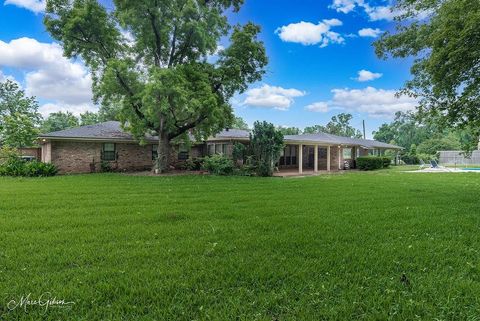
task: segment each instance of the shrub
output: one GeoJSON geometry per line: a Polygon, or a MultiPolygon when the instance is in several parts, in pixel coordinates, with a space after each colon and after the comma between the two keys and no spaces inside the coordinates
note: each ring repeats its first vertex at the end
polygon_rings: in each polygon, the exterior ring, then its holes
{"type": "Polygon", "coordinates": [[[202,168],[203,160],[205,159],[201,158],[190,158],[186,160],[184,164],[184,169],[191,171],[197,171],[201,169],[202,168]]]}
{"type": "Polygon", "coordinates": [[[387,168],[391,165],[392,159],[389,157],[383,156],[382,158],[381,156],[383,164],[383,168],[387,168]]]}
{"type": "Polygon", "coordinates": [[[38,161],[32,161],[28,162],[24,162],[24,165],[23,176],[34,177],[47,177],[56,175],[58,171],[56,167],[53,164],[40,162],[38,161]]]}
{"type": "Polygon", "coordinates": [[[106,161],[102,161],[100,165],[101,167],[101,172],[112,172],[112,167],[110,163],[106,161]]]}
{"type": "Polygon", "coordinates": [[[357,160],[356,165],[357,163],[357,168],[361,170],[366,170],[366,171],[370,170],[374,170],[383,168],[384,161],[382,157],[379,157],[369,156],[367,157],[358,157],[357,160]]]}
{"type": "Polygon", "coordinates": [[[232,160],[222,155],[214,155],[209,157],[205,157],[203,163],[203,168],[208,171],[212,174],[219,175],[230,175],[233,173],[234,165],[232,160]]]}

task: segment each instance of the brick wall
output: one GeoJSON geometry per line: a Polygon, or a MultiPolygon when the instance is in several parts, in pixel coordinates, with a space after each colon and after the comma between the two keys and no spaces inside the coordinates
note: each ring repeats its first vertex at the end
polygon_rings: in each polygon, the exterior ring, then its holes
{"type": "MultiPolygon", "coordinates": [[[[51,162],[58,167],[60,173],[87,173],[101,170],[101,157],[102,143],[92,142],[74,142],[52,141],[51,162]]],[[[112,169],[121,171],[142,170],[147,170],[152,168],[152,149],[151,145],[141,146],[134,143],[117,143],[116,148],[118,159],[115,161],[108,162],[112,169]]]]}
{"type": "Polygon", "coordinates": [[[21,156],[32,156],[39,160],[41,159],[41,149],[39,148],[32,147],[30,148],[18,148],[18,151],[21,156]]]}

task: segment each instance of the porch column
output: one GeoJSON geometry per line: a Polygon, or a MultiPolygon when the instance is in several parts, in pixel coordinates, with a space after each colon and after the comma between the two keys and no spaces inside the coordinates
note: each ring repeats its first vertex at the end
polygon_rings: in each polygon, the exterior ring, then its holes
{"type": "Polygon", "coordinates": [[[342,169],[341,162],[341,146],[338,146],[338,168],[339,170],[342,169]]]}
{"type": "Polygon", "coordinates": [[[327,148],[327,171],[331,171],[331,148],[329,145],[327,148]]]}
{"type": "Polygon", "coordinates": [[[315,145],[314,148],[315,148],[314,151],[314,172],[318,172],[318,145],[315,145]]]}
{"type": "Polygon", "coordinates": [[[304,145],[300,144],[298,146],[298,153],[299,165],[298,163],[299,174],[302,174],[303,172],[303,146],[304,145]]]}

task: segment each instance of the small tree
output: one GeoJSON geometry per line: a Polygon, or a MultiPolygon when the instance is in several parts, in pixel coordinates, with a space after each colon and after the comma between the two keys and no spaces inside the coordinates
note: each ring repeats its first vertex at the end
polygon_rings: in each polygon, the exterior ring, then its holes
{"type": "Polygon", "coordinates": [[[281,152],[284,147],[284,136],[273,124],[265,122],[255,122],[253,130],[250,135],[251,147],[257,168],[257,174],[260,176],[272,176],[275,164],[278,162],[281,152]]]}
{"type": "Polygon", "coordinates": [[[17,83],[9,80],[0,84],[0,145],[15,147],[24,147],[33,145],[38,134],[38,130],[37,126],[42,118],[38,112],[38,104],[34,97],[26,97],[24,91],[20,89],[17,83]]]}

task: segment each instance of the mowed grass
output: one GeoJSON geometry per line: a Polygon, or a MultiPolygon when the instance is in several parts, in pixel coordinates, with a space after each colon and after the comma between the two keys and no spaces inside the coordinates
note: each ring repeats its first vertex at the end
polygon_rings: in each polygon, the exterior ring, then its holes
{"type": "Polygon", "coordinates": [[[109,174],[68,176],[39,179],[0,178],[0,320],[388,320],[480,320],[480,175],[475,173],[455,174],[427,174],[405,173],[397,170],[289,179],[195,176],[173,177],[144,177],[109,174]],[[10,311],[8,303],[30,293],[33,300],[47,291],[57,298],[75,302],[70,308],[28,306],[26,313],[22,307],[10,311]]]}

